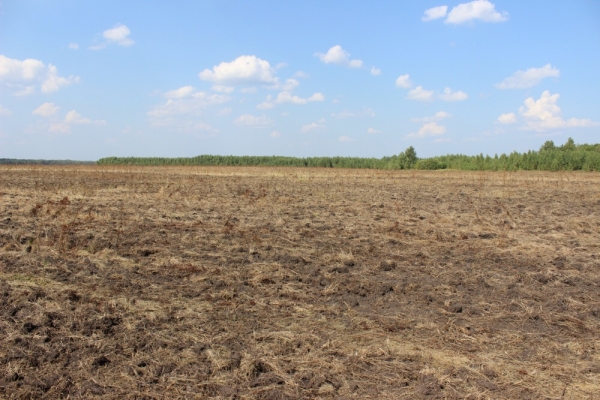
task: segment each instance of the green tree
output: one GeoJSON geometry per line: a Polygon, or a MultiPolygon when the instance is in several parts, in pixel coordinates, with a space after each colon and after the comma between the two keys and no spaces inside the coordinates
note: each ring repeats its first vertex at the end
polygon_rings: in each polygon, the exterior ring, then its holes
{"type": "Polygon", "coordinates": [[[406,149],[404,153],[405,157],[405,161],[407,169],[411,169],[415,165],[418,160],[417,154],[413,146],[411,146],[406,149]]]}
{"type": "Polygon", "coordinates": [[[539,151],[545,151],[554,150],[557,148],[552,140],[548,140],[542,145],[539,151]]]}

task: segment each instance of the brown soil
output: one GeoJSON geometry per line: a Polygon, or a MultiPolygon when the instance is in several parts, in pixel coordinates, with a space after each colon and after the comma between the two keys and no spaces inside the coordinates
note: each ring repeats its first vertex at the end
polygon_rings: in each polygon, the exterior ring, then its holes
{"type": "Polygon", "coordinates": [[[0,167],[0,398],[131,398],[148,399],[201,398],[274,399],[319,398],[393,399],[404,398],[540,398],[569,399],[598,398],[600,383],[600,173],[489,173],[250,168],[141,168],[95,167],[0,167]]]}

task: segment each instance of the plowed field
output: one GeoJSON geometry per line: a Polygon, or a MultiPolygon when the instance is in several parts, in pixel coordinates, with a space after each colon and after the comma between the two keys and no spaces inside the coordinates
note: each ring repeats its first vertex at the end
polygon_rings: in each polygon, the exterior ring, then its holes
{"type": "Polygon", "coordinates": [[[0,167],[0,398],[186,399],[190,398],[259,399],[332,398],[340,399],[457,398],[541,398],[568,399],[599,398],[600,389],[600,173],[513,173],[386,171],[311,169],[172,167],[4,167],[0,167]]]}

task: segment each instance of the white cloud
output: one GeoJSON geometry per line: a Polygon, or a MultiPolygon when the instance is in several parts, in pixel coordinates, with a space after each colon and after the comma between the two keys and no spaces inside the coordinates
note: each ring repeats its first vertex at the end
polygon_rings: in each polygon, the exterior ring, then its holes
{"type": "Polygon", "coordinates": [[[274,75],[275,70],[270,66],[269,62],[261,59],[253,55],[243,55],[230,62],[223,62],[218,65],[213,67],[212,70],[206,69],[199,73],[199,79],[217,83],[234,85],[237,84],[277,84],[278,80],[274,75]]]}
{"type": "Polygon", "coordinates": [[[65,118],[65,122],[68,124],[76,124],[80,125],[82,124],[105,125],[107,121],[103,120],[90,120],[92,119],[82,117],[81,115],[74,110],[70,110],[66,115],[65,118]]]}
{"type": "Polygon", "coordinates": [[[371,75],[376,76],[382,75],[381,74],[381,69],[377,68],[373,66],[371,69],[371,75]]]}
{"type": "Polygon", "coordinates": [[[264,110],[265,109],[271,109],[276,105],[274,104],[272,95],[267,95],[267,96],[266,100],[262,103],[259,104],[255,107],[258,109],[264,110]]]}
{"type": "Polygon", "coordinates": [[[190,96],[195,90],[195,88],[191,86],[184,86],[184,87],[166,92],[164,95],[165,98],[172,99],[184,98],[190,96]]]}
{"type": "Polygon", "coordinates": [[[331,116],[335,118],[342,119],[356,117],[375,117],[375,111],[370,108],[364,108],[362,111],[354,112],[348,110],[344,110],[338,113],[332,113],[331,116]]]}
{"type": "Polygon", "coordinates": [[[0,105],[0,116],[8,116],[12,114],[12,111],[9,110],[0,105]]]}
{"type": "Polygon", "coordinates": [[[61,108],[52,103],[48,102],[46,102],[39,106],[39,107],[32,111],[32,114],[37,115],[44,117],[48,117],[54,114],[61,108]]]}
{"type": "Polygon", "coordinates": [[[300,82],[295,79],[287,79],[284,84],[280,84],[272,86],[271,88],[276,89],[278,89],[282,91],[286,91],[288,92],[293,90],[297,87],[299,86],[300,82]]]}
{"type": "Polygon", "coordinates": [[[560,77],[560,71],[548,64],[540,68],[530,68],[525,71],[520,70],[516,72],[511,76],[506,78],[500,83],[495,85],[498,89],[520,89],[533,87],[539,84],[542,79],[549,77],[560,77]]]}
{"type": "Polygon", "coordinates": [[[217,116],[227,116],[231,114],[232,110],[232,108],[228,108],[230,107],[222,109],[221,110],[217,112],[217,116]]]}
{"type": "Polygon", "coordinates": [[[302,98],[298,96],[290,94],[287,90],[279,93],[274,101],[272,95],[268,95],[265,101],[257,106],[258,109],[269,109],[273,108],[277,104],[290,104],[303,105],[309,102],[319,102],[324,101],[325,97],[322,93],[315,93],[311,96],[307,98],[302,98]]]}
{"type": "Polygon", "coordinates": [[[73,50],[77,50],[79,49],[79,45],[76,43],[71,42],[70,44],[69,42],[68,48],[73,50]]]}
{"type": "Polygon", "coordinates": [[[353,139],[347,136],[340,136],[339,138],[338,136],[338,141],[341,142],[351,142],[356,140],[354,139],[353,139]]]}
{"type": "Polygon", "coordinates": [[[309,75],[302,71],[297,71],[294,75],[294,77],[301,78],[308,78],[309,76],[309,75]]]}
{"type": "Polygon", "coordinates": [[[513,113],[504,113],[506,114],[502,114],[497,118],[497,122],[498,122],[502,124],[513,124],[517,122],[517,118],[515,114],[513,113]]]}
{"type": "Polygon", "coordinates": [[[354,117],[356,116],[356,114],[348,110],[344,110],[338,113],[332,113],[331,116],[335,118],[342,119],[354,117]]]}
{"type": "Polygon", "coordinates": [[[270,125],[274,122],[268,118],[264,116],[254,116],[250,114],[243,114],[238,117],[234,122],[239,125],[244,125],[248,126],[261,127],[270,125]]]}
{"type": "Polygon", "coordinates": [[[104,31],[102,36],[110,42],[116,43],[121,46],[129,46],[135,43],[129,36],[131,32],[130,32],[129,28],[125,25],[120,24],[112,28],[104,31]]]}
{"type": "Polygon", "coordinates": [[[300,130],[303,133],[309,132],[315,130],[320,129],[324,127],[324,123],[323,125],[324,120],[319,120],[321,121],[311,123],[306,125],[303,125],[300,130]]]}
{"type": "Polygon", "coordinates": [[[47,67],[43,62],[33,59],[27,59],[22,61],[9,58],[0,54],[0,82],[5,82],[8,87],[14,90],[14,94],[22,96],[34,93],[37,85],[39,85],[41,90],[45,93],[53,92],[64,86],[79,82],[80,78],[76,76],[71,76],[67,78],[59,76],[56,66],[49,63],[47,67]]]}
{"type": "Polygon", "coordinates": [[[441,100],[450,102],[453,101],[462,101],[467,99],[468,95],[465,93],[461,91],[452,91],[450,88],[446,87],[443,93],[438,96],[441,100]]]}
{"type": "MultiPolygon", "coordinates": [[[[93,120],[89,118],[82,117],[76,110],[71,110],[65,116],[64,120],[57,122],[51,123],[49,127],[48,126],[48,131],[52,132],[65,133],[71,133],[71,126],[74,125],[106,125],[106,121],[102,119],[93,120]]],[[[46,111],[48,112],[52,111],[51,107],[53,106],[52,103],[45,103],[40,107],[38,109],[47,104],[49,104],[52,106],[48,106],[46,111]]],[[[57,111],[55,109],[51,114],[43,115],[48,116],[53,114],[57,111]]]]}
{"type": "Polygon", "coordinates": [[[422,86],[417,86],[416,88],[408,92],[407,98],[411,100],[424,101],[433,101],[434,99],[434,92],[429,90],[425,90],[422,86]]]}
{"type": "Polygon", "coordinates": [[[240,89],[240,92],[246,94],[253,94],[257,92],[259,90],[255,87],[248,87],[240,89]]]}
{"type": "Polygon", "coordinates": [[[456,6],[448,13],[445,23],[454,24],[459,24],[474,20],[480,20],[486,22],[503,22],[508,20],[508,13],[504,11],[500,12],[497,11],[494,4],[487,0],[477,0],[467,3],[463,3],[456,6]]]}
{"type": "Polygon", "coordinates": [[[370,134],[379,134],[382,132],[379,130],[375,129],[371,127],[369,129],[368,127],[367,133],[370,134]]]}
{"type": "Polygon", "coordinates": [[[325,98],[323,94],[319,92],[317,92],[310,96],[308,99],[309,102],[320,102],[325,100],[325,98]]]}
{"type": "Polygon", "coordinates": [[[213,85],[211,89],[211,90],[222,93],[228,93],[226,94],[232,93],[235,89],[235,88],[231,86],[219,85],[213,85]]]}
{"type": "Polygon", "coordinates": [[[444,111],[438,111],[435,115],[430,117],[416,118],[411,118],[412,123],[413,122],[428,122],[440,120],[452,117],[452,115],[444,111]]]}
{"type": "Polygon", "coordinates": [[[204,109],[210,106],[215,105],[222,104],[230,100],[230,97],[222,94],[212,94],[205,92],[198,92],[191,86],[184,86],[184,87],[166,92],[164,95],[167,99],[165,103],[156,106],[146,114],[154,120],[152,124],[163,126],[166,121],[158,121],[155,119],[162,119],[185,115],[201,115],[204,109]]]}
{"type": "Polygon", "coordinates": [[[67,78],[58,76],[57,68],[53,65],[49,64],[45,80],[43,81],[41,86],[42,92],[47,93],[56,91],[62,86],[70,85],[72,83],[79,83],[79,77],[72,77],[67,78]]]}
{"type": "Polygon", "coordinates": [[[426,22],[445,17],[446,16],[448,7],[444,5],[445,6],[440,6],[431,8],[426,10],[424,13],[424,15],[421,19],[426,22]]]}
{"type": "Polygon", "coordinates": [[[582,127],[597,126],[600,124],[589,119],[583,119],[571,118],[565,121],[561,115],[561,110],[557,103],[560,96],[559,93],[552,95],[546,90],[537,101],[532,97],[527,98],[524,103],[525,105],[519,108],[519,113],[525,120],[525,125],[520,129],[541,132],[552,129],[582,127]]]}
{"type": "Polygon", "coordinates": [[[445,134],[446,130],[446,127],[439,125],[435,122],[430,122],[424,124],[417,133],[411,133],[405,137],[410,138],[421,138],[433,136],[439,136],[445,134]]]}
{"type": "Polygon", "coordinates": [[[11,88],[20,89],[15,92],[14,93],[15,96],[26,96],[35,93],[35,85],[23,86],[25,85],[18,85],[6,84],[11,88]]]}
{"type": "MultiPolygon", "coordinates": [[[[275,103],[280,104],[288,103],[293,104],[301,105],[305,104],[309,101],[308,99],[299,97],[300,96],[293,95],[286,91],[282,91],[284,92],[280,92],[275,100],[275,103]]],[[[318,94],[315,94],[317,97],[318,98],[318,94]]]]}
{"type": "Polygon", "coordinates": [[[278,138],[281,137],[281,133],[277,131],[273,131],[270,135],[270,137],[274,138],[278,138]]]}
{"type": "Polygon", "coordinates": [[[275,67],[275,69],[281,69],[287,67],[289,64],[285,62],[280,62],[282,63],[278,63],[275,67]]]}
{"type": "Polygon", "coordinates": [[[328,64],[337,64],[346,66],[352,68],[360,68],[363,64],[362,60],[357,59],[351,60],[350,57],[350,53],[346,52],[340,45],[335,45],[329,49],[327,53],[314,53],[323,63],[328,64]]]}
{"type": "Polygon", "coordinates": [[[410,88],[412,85],[412,83],[408,74],[406,74],[398,77],[396,81],[396,87],[399,88],[410,88]]]}

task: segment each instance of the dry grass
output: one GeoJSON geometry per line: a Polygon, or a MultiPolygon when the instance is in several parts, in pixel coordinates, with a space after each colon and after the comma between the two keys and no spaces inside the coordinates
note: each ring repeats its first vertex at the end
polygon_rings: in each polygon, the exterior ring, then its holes
{"type": "Polygon", "coordinates": [[[581,173],[489,173],[251,168],[5,167],[0,168],[0,398],[237,398],[241,399],[332,398],[388,399],[409,398],[540,398],[569,399],[596,398],[600,392],[600,276],[600,175],[581,173]]]}

